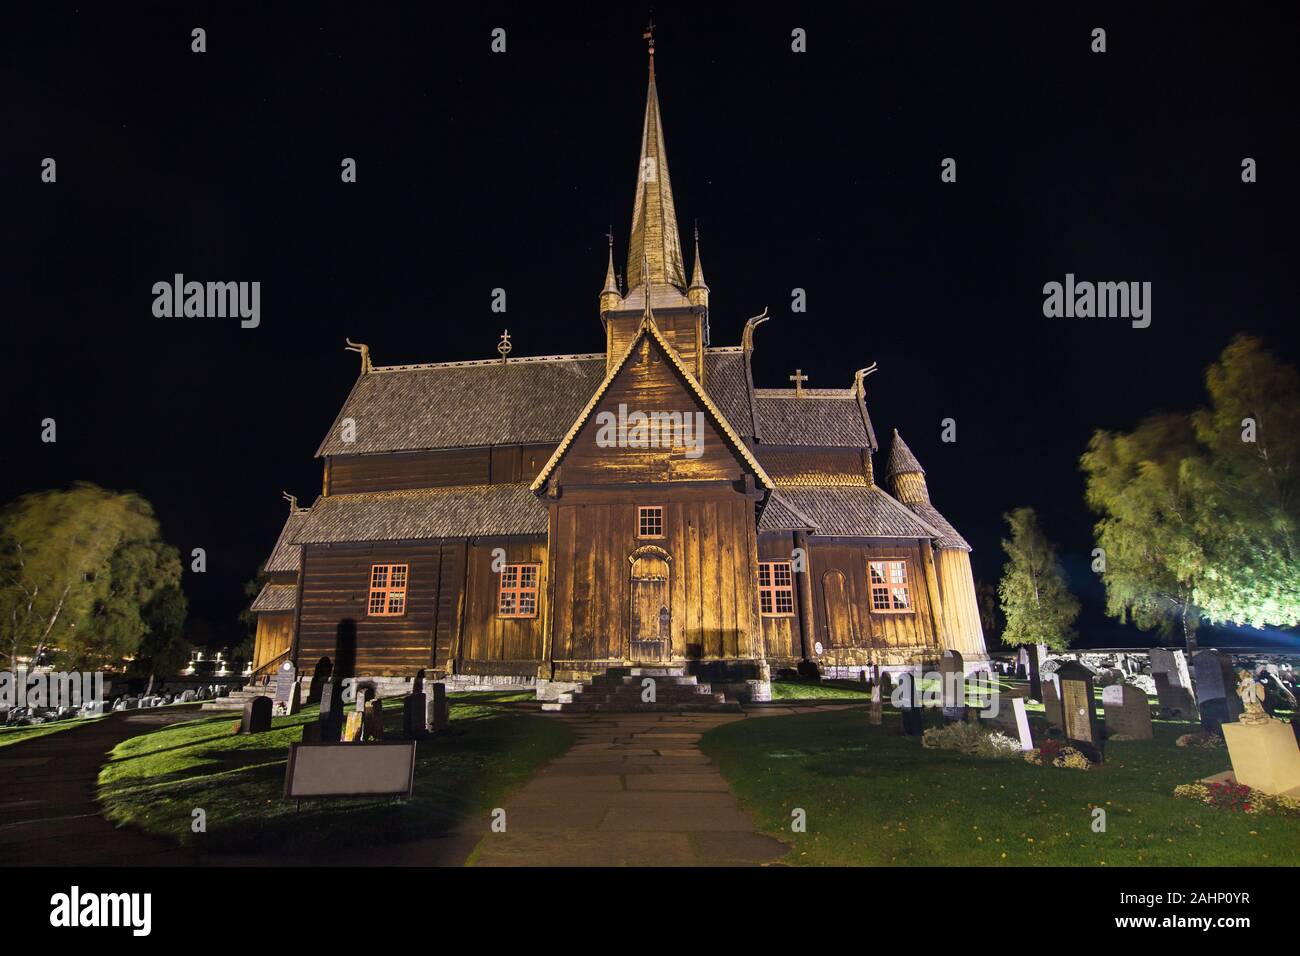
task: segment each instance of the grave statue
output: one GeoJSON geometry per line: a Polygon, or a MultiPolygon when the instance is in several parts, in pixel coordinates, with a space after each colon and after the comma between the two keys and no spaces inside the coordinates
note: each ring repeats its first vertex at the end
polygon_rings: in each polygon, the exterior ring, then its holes
{"type": "Polygon", "coordinates": [[[1263,702],[1266,696],[1266,688],[1259,682],[1246,670],[1240,670],[1237,692],[1243,703],[1244,712],[1239,721],[1248,724],[1261,724],[1271,720],[1263,707],[1263,702]]]}

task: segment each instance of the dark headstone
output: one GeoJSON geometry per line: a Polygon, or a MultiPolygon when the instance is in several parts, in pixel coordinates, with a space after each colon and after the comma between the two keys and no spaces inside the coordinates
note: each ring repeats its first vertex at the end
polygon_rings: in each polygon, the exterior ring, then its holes
{"type": "Polygon", "coordinates": [[[240,734],[252,734],[265,732],[271,729],[272,703],[271,698],[264,696],[259,696],[248,699],[244,706],[240,730],[240,734]]]}
{"type": "Polygon", "coordinates": [[[910,736],[922,736],[924,731],[924,722],[916,676],[913,672],[909,671],[899,675],[899,693],[901,705],[901,714],[904,733],[910,736]]]}
{"type": "Polygon", "coordinates": [[[321,700],[322,688],[330,680],[332,671],[332,663],[328,657],[321,657],[315,665],[309,687],[308,698],[308,703],[314,703],[321,700]]]}
{"type": "Polygon", "coordinates": [[[1106,732],[1108,736],[1120,735],[1133,739],[1150,740],[1153,736],[1151,712],[1148,697],[1140,688],[1128,683],[1122,683],[1109,686],[1103,690],[1103,707],[1106,732]]]}
{"type": "Polygon", "coordinates": [[[1162,713],[1168,716],[1188,720],[1196,720],[1198,715],[1192,692],[1190,675],[1183,651],[1164,648],[1152,648],[1149,653],[1153,676],[1162,713]]]}
{"type": "Polygon", "coordinates": [[[954,650],[948,650],[942,655],[939,666],[941,682],[941,696],[944,719],[951,721],[958,721],[965,718],[965,676],[964,661],[961,654],[954,650]]]}
{"type": "Polygon", "coordinates": [[[383,723],[382,700],[371,700],[366,703],[364,712],[363,725],[363,740],[383,740],[384,736],[383,723]]]}
{"type": "Polygon", "coordinates": [[[449,725],[449,707],[445,684],[440,682],[431,683],[432,695],[428,697],[426,708],[426,726],[431,733],[438,733],[446,730],[449,725]]]}
{"type": "Polygon", "coordinates": [[[414,694],[424,694],[424,689],[425,677],[426,673],[424,669],[420,669],[413,679],[411,693],[414,694]]]}
{"type": "Polygon", "coordinates": [[[894,686],[893,677],[889,671],[883,671],[880,675],[879,682],[882,705],[891,704],[894,686]]]}
{"type": "Polygon", "coordinates": [[[1049,727],[1059,730],[1063,729],[1063,719],[1060,699],[1058,695],[1056,682],[1050,679],[1042,683],[1042,701],[1044,706],[1045,716],[1049,727]]]}
{"type": "Polygon", "coordinates": [[[1192,663],[1195,680],[1196,698],[1203,730],[1222,736],[1222,724],[1237,719],[1243,710],[1240,700],[1236,693],[1236,677],[1232,667],[1231,658],[1213,649],[1206,649],[1194,655],[1192,663]]]}
{"type": "Polygon", "coordinates": [[[276,671],[273,703],[275,708],[288,714],[297,713],[297,708],[293,706],[298,689],[296,678],[296,670],[292,662],[286,659],[276,671]]]}
{"type": "Polygon", "coordinates": [[[1075,661],[1069,661],[1058,668],[1055,675],[1060,687],[1062,716],[1064,724],[1064,735],[1068,743],[1097,763],[1102,760],[1102,739],[1096,714],[1094,698],[1094,678],[1091,670],[1075,661]]]}
{"type": "Polygon", "coordinates": [[[342,732],[344,720],[344,704],[342,698],[342,689],[336,682],[329,680],[322,685],[318,721],[321,725],[320,737],[321,741],[339,741],[342,732]]]}
{"type": "Polygon", "coordinates": [[[408,739],[419,739],[428,735],[427,720],[427,700],[424,692],[408,694],[403,701],[403,726],[404,736],[408,739]]]}
{"type": "Polygon", "coordinates": [[[1042,655],[1041,651],[1042,645],[1031,645],[1023,649],[1027,657],[1029,682],[1030,686],[1029,699],[1037,701],[1044,701],[1040,671],[1042,655]]]}

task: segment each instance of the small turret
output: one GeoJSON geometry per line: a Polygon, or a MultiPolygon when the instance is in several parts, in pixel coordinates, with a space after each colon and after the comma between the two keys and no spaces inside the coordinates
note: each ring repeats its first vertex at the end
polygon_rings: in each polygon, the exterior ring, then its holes
{"type": "Polygon", "coordinates": [[[687,297],[691,304],[707,308],[709,304],[709,288],[705,282],[703,274],[698,228],[694,230],[695,252],[695,260],[691,283],[687,290],[687,297]]]}
{"type": "Polygon", "coordinates": [[[601,315],[620,308],[623,298],[619,290],[613,262],[613,241],[612,232],[607,236],[609,247],[607,273],[604,286],[600,293],[599,299],[601,315]]]}
{"type": "Polygon", "coordinates": [[[895,429],[893,435],[893,439],[885,470],[886,480],[890,482],[895,497],[904,504],[910,506],[931,504],[923,469],[912,452],[895,429]]]}

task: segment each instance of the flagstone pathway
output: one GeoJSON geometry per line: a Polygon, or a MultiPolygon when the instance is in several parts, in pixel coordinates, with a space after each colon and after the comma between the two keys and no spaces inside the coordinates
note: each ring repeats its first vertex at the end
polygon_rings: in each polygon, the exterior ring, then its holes
{"type": "Polygon", "coordinates": [[[604,714],[555,716],[569,723],[578,738],[569,751],[542,769],[505,802],[505,832],[491,832],[491,817],[475,822],[487,832],[469,862],[477,866],[650,866],[759,865],[780,859],[789,849],[777,839],[757,833],[751,816],[741,808],[716,767],[697,747],[702,733],[745,716],[741,715],[604,714]]]}

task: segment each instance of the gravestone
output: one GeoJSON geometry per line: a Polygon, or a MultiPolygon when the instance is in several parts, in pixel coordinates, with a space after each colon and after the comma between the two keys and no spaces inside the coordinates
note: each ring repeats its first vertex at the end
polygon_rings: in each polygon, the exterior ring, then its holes
{"type": "Polygon", "coordinates": [[[1230,657],[1212,649],[1205,649],[1194,655],[1192,662],[1195,679],[1196,700],[1203,730],[1222,737],[1222,724],[1237,719],[1242,711],[1241,703],[1235,692],[1236,680],[1230,657]]]}
{"type": "Polygon", "coordinates": [[[307,702],[314,703],[322,699],[322,691],[324,687],[331,679],[332,663],[328,657],[321,657],[315,665],[309,686],[307,702]]]}
{"type": "Polygon", "coordinates": [[[1075,661],[1070,661],[1058,668],[1055,675],[1060,687],[1062,716],[1064,724],[1064,735],[1068,743],[1097,763],[1102,760],[1102,740],[1096,714],[1093,692],[1094,680],[1092,671],[1075,661]]]}
{"type": "Polygon", "coordinates": [[[891,704],[894,686],[893,677],[889,671],[884,671],[880,674],[879,683],[882,707],[887,704],[891,704]]]}
{"type": "Polygon", "coordinates": [[[296,669],[291,661],[285,660],[276,672],[273,706],[276,711],[291,715],[297,713],[298,709],[297,705],[298,687],[296,680],[296,669]]]}
{"type": "Polygon", "coordinates": [[[1191,679],[1183,651],[1164,648],[1152,648],[1149,653],[1159,704],[1164,715],[1189,720],[1197,719],[1198,715],[1191,689],[1191,679]]]}
{"type": "Polygon", "coordinates": [[[449,726],[449,706],[446,691],[446,685],[441,682],[431,683],[432,695],[428,696],[426,707],[426,726],[431,733],[438,733],[446,731],[449,726]]]}
{"type": "Polygon", "coordinates": [[[411,694],[424,694],[424,689],[425,677],[426,673],[424,669],[420,669],[412,680],[411,694]]]}
{"type": "Polygon", "coordinates": [[[245,701],[240,730],[240,734],[252,734],[265,732],[271,729],[271,718],[272,704],[271,699],[265,696],[257,696],[245,701]]]}
{"type": "Polygon", "coordinates": [[[382,700],[375,699],[367,702],[363,714],[363,739],[383,740],[384,736],[382,700]]]}
{"type": "Polygon", "coordinates": [[[342,742],[353,743],[363,741],[364,729],[363,725],[364,713],[354,710],[346,711],[345,719],[341,735],[342,742]]]}
{"type": "Polygon", "coordinates": [[[1106,736],[1121,735],[1130,739],[1150,740],[1153,736],[1151,711],[1147,695],[1133,684],[1123,683],[1105,687],[1102,697],[1106,736]]]}
{"type": "Polygon", "coordinates": [[[910,736],[922,736],[924,732],[923,714],[918,697],[919,691],[915,674],[910,670],[899,675],[899,681],[898,685],[900,696],[902,721],[904,733],[910,736]]]}
{"type": "Polygon", "coordinates": [[[343,729],[344,721],[344,707],[341,688],[332,680],[327,680],[322,684],[318,721],[320,725],[319,740],[327,742],[339,740],[343,729]]]}
{"type": "Polygon", "coordinates": [[[422,692],[409,694],[405,697],[403,703],[403,728],[404,736],[408,739],[417,739],[427,736],[428,732],[427,721],[428,716],[427,703],[427,696],[422,692]]]}
{"type": "Polygon", "coordinates": [[[1041,667],[1046,649],[1045,645],[1035,644],[1023,649],[1027,655],[1028,676],[1030,688],[1029,699],[1037,701],[1044,701],[1041,677],[1041,667]]]}
{"type": "Polygon", "coordinates": [[[881,725],[883,721],[883,705],[881,697],[881,687],[878,682],[872,690],[869,717],[869,722],[873,725],[881,725]]]}
{"type": "Polygon", "coordinates": [[[965,677],[964,662],[961,654],[954,650],[947,650],[941,657],[939,668],[941,683],[941,696],[944,719],[950,721],[955,721],[965,719],[965,677]]]}
{"type": "Polygon", "coordinates": [[[1045,716],[1049,727],[1059,730],[1063,730],[1063,721],[1061,703],[1057,689],[1057,683],[1053,680],[1049,680],[1042,683],[1042,701],[1044,706],[1045,716]]]}

